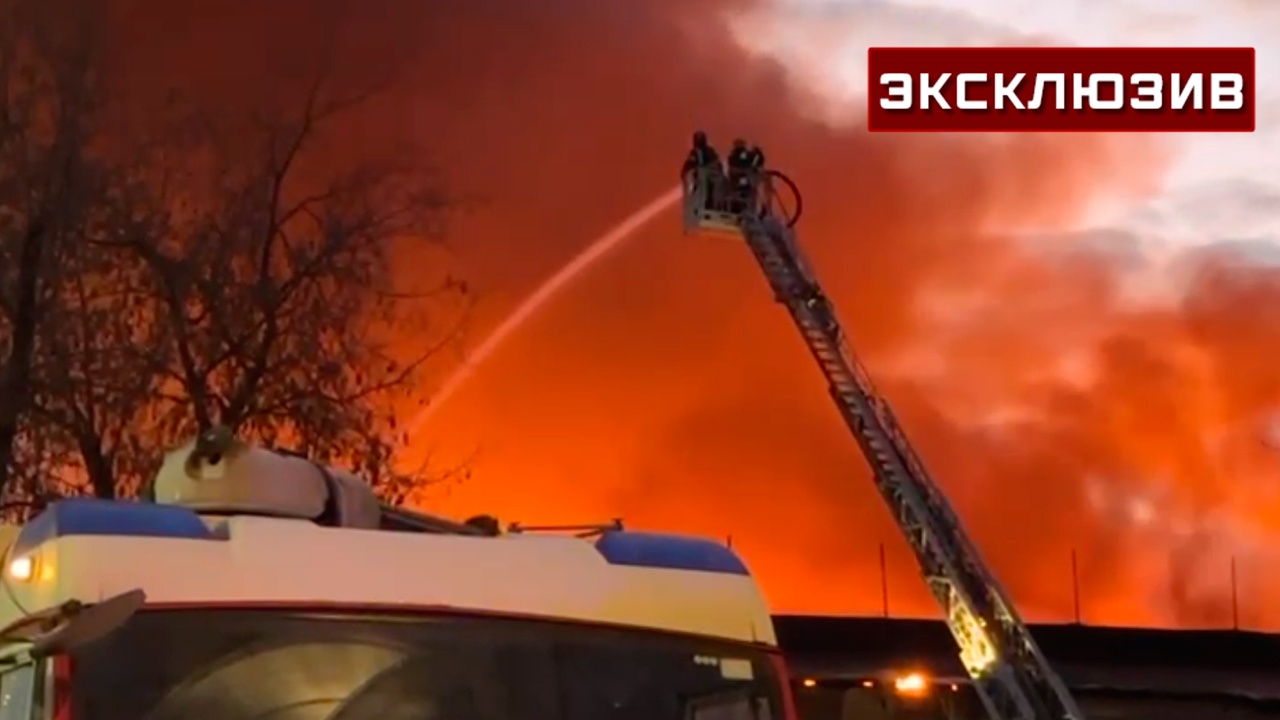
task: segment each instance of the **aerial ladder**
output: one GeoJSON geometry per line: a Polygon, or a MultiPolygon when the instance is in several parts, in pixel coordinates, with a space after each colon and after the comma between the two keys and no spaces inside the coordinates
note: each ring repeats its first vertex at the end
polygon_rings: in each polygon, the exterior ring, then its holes
{"type": "Polygon", "coordinates": [[[786,308],[829,385],[830,394],[873,471],[875,485],[915,556],[927,585],[941,607],[947,625],[958,646],[960,659],[991,720],[1085,720],[1074,699],[1046,660],[1029,631],[962,526],[956,514],[908,440],[888,403],[877,391],[847,342],[834,310],[798,246],[794,229],[802,210],[802,198],[795,184],[783,174],[769,169],[732,185],[718,166],[700,168],[684,178],[684,223],[686,232],[732,233],[743,237],[774,292],[776,300],[786,308]]]}

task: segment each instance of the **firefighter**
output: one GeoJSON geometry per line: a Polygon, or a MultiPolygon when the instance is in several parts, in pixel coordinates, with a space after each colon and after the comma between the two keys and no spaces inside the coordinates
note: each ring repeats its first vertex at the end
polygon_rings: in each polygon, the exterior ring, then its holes
{"type": "Polygon", "coordinates": [[[710,210],[715,208],[719,188],[723,183],[724,172],[719,155],[709,142],[705,131],[694,132],[692,148],[681,170],[681,178],[695,190],[697,182],[706,181],[705,208],[710,210]]]}
{"type": "Polygon", "coordinates": [[[751,188],[750,176],[751,162],[751,156],[749,147],[744,139],[735,139],[727,159],[728,179],[731,194],[730,211],[736,214],[744,212],[750,204],[751,188]]]}
{"type": "Polygon", "coordinates": [[[835,315],[833,306],[823,293],[814,286],[810,291],[805,301],[806,306],[812,311],[817,318],[824,331],[839,339],[839,325],[835,315]]]}

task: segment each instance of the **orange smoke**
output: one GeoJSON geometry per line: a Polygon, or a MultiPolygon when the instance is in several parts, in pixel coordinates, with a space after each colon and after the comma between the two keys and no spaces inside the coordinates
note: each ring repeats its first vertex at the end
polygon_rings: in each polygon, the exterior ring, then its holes
{"type": "MultiPolygon", "coordinates": [[[[462,270],[487,300],[478,321],[490,322],[599,234],[673,182],[691,128],[703,126],[722,143],[739,134],[755,138],[804,191],[807,212],[800,232],[855,344],[1002,579],[1031,618],[1065,620],[1073,614],[1072,557],[1077,559],[1082,618],[1088,622],[1220,625],[1231,622],[1231,558],[1236,557],[1242,623],[1273,626],[1280,593],[1264,576],[1280,539],[1280,455],[1264,441],[1280,392],[1280,324],[1268,310],[1280,300],[1280,278],[1272,271],[1213,254],[1186,259],[1179,301],[1141,307],[1127,300],[1126,273],[1142,260],[1120,236],[1019,242],[1017,230],[1072,228],[1100,197],[1145,192],[1159,182],[1159,149],[1131,138],[874,136],[816,125],[797,111],[809,106],[773,67],[745,58],[718,30],[712,7],[662,0],[634,2],[475,0],[422,13],[420,4],[386,0],[350,47],[353,68],[393,28],[397,45],[421,50],[401,91],[355,129],[343,153],[405,137],[429,147],[457,187],[485,201],[457,229],[455,244],[462,270]]],[[[638,236],[513,339],[427,427],[420,442],[452,458],[475,457],[471,481],[427,499],[448,512],[486,511],[527,522],[572,522],[621,516],[635,524],[733,537],[779,610],[855,614],[880,612],[879,545],[886,545],[891,613],[933,614],[917,573],[798,339],[739,243],[681,236],[674,217],[638,236]]],[[[204,82],[226,89],[245,73],[210,62],[204,82]]]]}

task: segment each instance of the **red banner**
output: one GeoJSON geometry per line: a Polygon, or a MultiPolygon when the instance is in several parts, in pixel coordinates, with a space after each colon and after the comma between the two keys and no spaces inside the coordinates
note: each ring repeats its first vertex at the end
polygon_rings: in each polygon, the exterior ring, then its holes
{"type": "Polygon", "coordinates": [[[872,131],[929,131],[938,132],[1023,131],[1250,132],[1255,130],[1255,52],[1253,48],[871,48],[868,55],[869,77],[868,129],[872,131]]]}

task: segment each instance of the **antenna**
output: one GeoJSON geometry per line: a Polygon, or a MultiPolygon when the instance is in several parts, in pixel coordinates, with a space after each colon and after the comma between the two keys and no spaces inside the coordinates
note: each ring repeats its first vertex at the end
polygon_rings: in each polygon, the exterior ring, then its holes
{"type": "Polygon", "coordinates": [[[508,528],[508,533],[515,534],[532,532],[559,533],[569,533],[576,537],[585,539],[599,536],[611,532],[619,532],[625,530],[622,519],[616,518],[609,522],[600,524],[558,525],[523,525],[517,522],[511,523],[508,528]]]}

